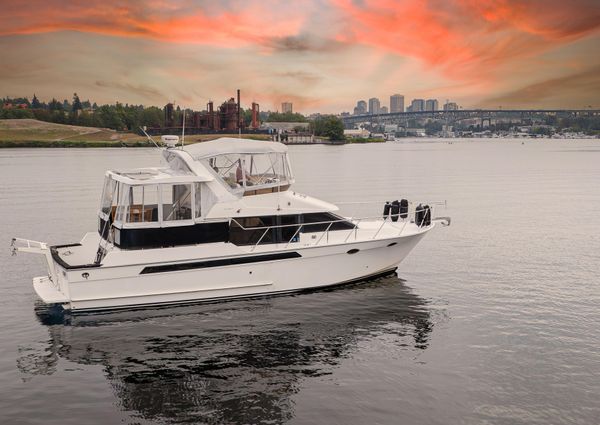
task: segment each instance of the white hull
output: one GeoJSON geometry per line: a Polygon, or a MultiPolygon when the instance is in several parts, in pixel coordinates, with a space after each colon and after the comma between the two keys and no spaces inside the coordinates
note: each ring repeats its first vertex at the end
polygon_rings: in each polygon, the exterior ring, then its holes
{"type": "MultiPolygon", "coordinates": [[[[67,310],[79,311],[128,308],[141,306],[184,303],[276,294],[313,289],[355,281],[394,270],[433,225],[415,234],[360,241],[302,247],[291,245],[286,249],[276,245],[261,247],[255,251],[229,257],[206,257],[205,252],[210,246],[197,247],[198,255],[186,261],[163,261],[169,257],[167,249],[140,251],[139,257],[150,257],[153,251],[164,260],[133,265],[113,266],[90,269],[66,270],[55,264],[59,289],[47,278],[34,278],[34,288],[45,303],[61,304],[67,310]],[[184,264],[196,261],[209,262],[214,259],[221,261],[225,258],[250,258],[256,256],[281,255],[294,252],[297,257],[200,268],[143,273],[145,268],[165,265],[184,264]],[[349,255],[349,250],[360,250],[349,255]]],[[[219,251],[216,247],[223,244],[215,244],[214,250],[219,251]]]]}

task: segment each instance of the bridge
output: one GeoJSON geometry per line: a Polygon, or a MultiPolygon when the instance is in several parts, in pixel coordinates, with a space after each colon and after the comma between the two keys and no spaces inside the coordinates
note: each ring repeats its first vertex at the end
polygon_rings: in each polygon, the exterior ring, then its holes
{"type": "Polygon", "coordinates": [[[353,115],[341,117],[346,128],[351,128],[355,125],[361,123],[384,124],[390,124],[406,126],[409,120],[424,120],[429,119],[443,121],[448,124],[451,125],[457,122],[469,119],[480,119],[482,126],[487,121],[489,126],[494,121],[522,121],[527,120],[540,121],[549,116],[554,116],[558,118],[564,118],[591,117],[600,116],[600,110],[596,109],[566,110],[568,109],[544,110],[521,110],[513,109],[509,110],[501,109],[491,110],[477,109],[467,110],[459,109],[461,110],[436,111],[400,112],[394,113],[353,115]]]}

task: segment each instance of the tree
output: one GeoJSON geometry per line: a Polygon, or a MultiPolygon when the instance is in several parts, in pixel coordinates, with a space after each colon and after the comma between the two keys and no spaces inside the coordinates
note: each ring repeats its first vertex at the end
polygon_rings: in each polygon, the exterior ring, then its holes
{"type": "Polygon", "coordinates": [[[41,107],[41,105],[38,99],[34,93],[31,103],[31,107],[34,109],[40,109],[41,107]]]}
{"type": "Polygon", "coordinates": [[[63,104],[59,102],[58,102],[54,97],[50,103],[49,103],[48,107],[51,112],[58,111],[62,111],[63,109],[63,104]]]}
{"type": "Polygon", "coordinates": [[[307,122],[307,118],[302,115],[303,114],[297,113],[291,113],[267,112],[267,116],[263,120],[271,122],[307,122]]]}
{"type": "Polygon", "coordinates": [[[315,119],[312,124],[313,130],[315,135],[319,136],[323,136],[329,138],[329,140],[344,140],[344,127],[343,123],[340,119],[332,115],[327,116],[322,116],[315,119]]]}
{"type": "Polygon", "coordinates": [[[77,111],[79,111],[83,109],[82,104],[76,92],[75,94],[74,92],[73,96],[72,111],[73,113],[77,113],[77,111]]]}

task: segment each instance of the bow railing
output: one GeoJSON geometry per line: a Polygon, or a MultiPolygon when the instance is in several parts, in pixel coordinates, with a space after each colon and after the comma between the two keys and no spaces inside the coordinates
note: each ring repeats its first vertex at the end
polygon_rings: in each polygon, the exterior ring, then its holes
{"type": "MultiPolygon", "coordinates": [[[[315,235],[312,237],[315,241],[314,246],[319,245],[324,238],[328,244],[331,231],[340,232],[346,231],[348,232],[343,241],[345,243],[349,241],[353,235],[355,240],[359,239],[359,231],[364,234],[364,239],[375,239],[386,225],[395,230],[395,234],[398,236],[402,235],[407,225],[416,221],[417,203],[413,202],[409,202],[408,209],[405,213],[391,214],[386,217],[382,215],[371,215],[363,217],[340,217],[336,219],[323,221],[301,223],[258,226],[250,226],[246,227],[233,217],[230,222],[244,231],[262,231],[258,239],[251,248],[251,252],[256,249],[270,232],[276,229],[296,229],[291,237],[285,241],[279,243],[285,243],[285,249],[292,243],[296,241],[301,232],[307,228],[314,229],[314,226],[326,226],[324,230],[310,230],[304,233],[310,233],[315,235]],[[360,224],[366,222],[381,222],[376,228],[371,227],[361,229],[360,224]],[[343,229],[331,229],[337,223],[344,223],[348,224],[349,228],[343,229]]],[[[433,217],[434,207],[447,204],[438,201],[425,204],[421,202],[420,205],[427,205],[429,209],[429,222],[439,222],[443,225],[450,225],[450,217],[433,217]]],[[[367,205],[375,202],[359,202],[358,204],[367,205]]],[[[342,202],[337,205],[351,204],[342,202]]],[[[383,204],[379,202],[380,208],[383,204]]]]}

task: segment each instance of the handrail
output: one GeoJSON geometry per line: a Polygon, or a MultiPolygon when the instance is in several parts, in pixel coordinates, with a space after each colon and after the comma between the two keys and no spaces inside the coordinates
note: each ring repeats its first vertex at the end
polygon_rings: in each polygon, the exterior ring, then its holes
{"type": "MultiPolygon", "coordinates": [[[[289,246],[305,226],[318,225],[327,225],[326,229],[313,233],[322,233],[313,245],[318,245],[326,235],[329,241],[329,233],[333,224],[341,222],[351,224],[353,228],[340,230],[350,230],[344,240],[344,243],[348,241],[354,233],[355,241],[358,237],[359,223],[366,221],[381,221],[381,225],[379,225],[371,239],[375,239],[387,223],[397,229],[395,224],[402,225],[398,232],[398,237],[403,233],[408,223],[412,222],[412,218],[416,212],[412,202],[406,217],[403,218],[397,213],[397,221],[392,221],[387,217],[383,218],[381,215],[364,217],[357,218],[353,217],[346,218],[342,217],[338,219],[332,220],[304,223],[284,224],[264,226],[246,227],[234,218],[230,218],[230,223],[235,223],[241,230],[250,231],[264,230],[258,240],[251,249],[253,251],[257,248],[269,231],[275,229],[296,227],[297,228],[293,234],[287,241],[285,248],[289,246]]],[[[445,225],[449,224],[450,219],[446,217],[437,218],[432,217],[431,222],[438,221],[445,225]]],[[[430,214],[433,216],[433,207],[430,205],[430,214]]]]}
{"type": "MultiPolygon", "coordinates": [[[[380,200],[358,201],[349,201],[331,202],[332,204],[337,205],[345,205],[362,204],[366,205],[369,204],[375,204],[382,205],[386,202],[390,202],[390,198],[385,200],[380,200]]],[[[438,205],[442,205],[447,206],[447,201],[446,200],[442,201],[407,201],[411,205],[419,204],[438,205]]]]}
{"type": "MultiPolygon", "coordinates": [[[[293,224],[279,225],[263,226],[249,227],[247,228],[240,224],[235,218],[231,218],[231,221],[237,225],[243,230],[255,230],[270,229],[288,227],[304,226],[313,225],[326,224],[340,222],[347,222],[352,223],[354,219],[350,218],[343,218],[336,220],[332,220],[317,222],[299,223],[293,224]]],[[[373,216],[372,219],[376,218],[381,219],[381,216],[373,216]]]]}
{"type": "MultiPolygon", "coordinates": [[[[267,226],[245,227],[238,222],[235,218],[231,218],[231,222],[233,222],[243,230],[254,230],[271,229],[289,227],[304,226],[324,224],[333,224],[339,222],[344,222],[349,223],[355,226],[350,230],[354,230],[361,221],[372,220],[383,220],[383,218],[380,214],[376,216],[371,216],[356,218],[352,217],[348,218],[342,218],[335,220],[331,220],[316,222],[311,222],[291,224],[273,225],[267,226]]],[[[405,221],[400,216],[400,214],[397,214],[399,220],[405,221]]]]}

